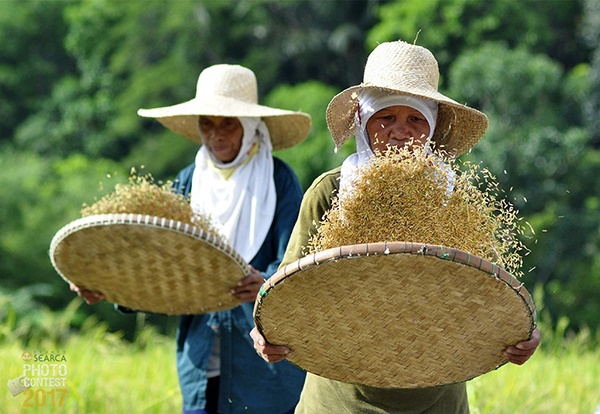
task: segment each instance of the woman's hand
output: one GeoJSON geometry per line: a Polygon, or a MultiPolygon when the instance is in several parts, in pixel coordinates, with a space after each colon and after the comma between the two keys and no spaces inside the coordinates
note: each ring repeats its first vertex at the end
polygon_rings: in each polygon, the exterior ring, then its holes
{"type": "Polygon", "coordinates": [[[105,299],[103,294],[101,292],[84,289],[78,287],[72,283],[70,283],[70,290],[76,292],[79,296],[83,298],[87,304],[91,305],[105,299]]]}
{"type": "Polygon", "coordinates": [[[250,274],[242,279],[237,285],[237,286],[230,291],[230,294],[234,296],[239,300],[243,302],[253,302],[256,298],[261,287],[265,281],[264,276],[263,278],[262,273],[255,269],[251,265],[247,265],[249,266],[250,274]]]}
{"type": "Polygon", "coordinates": [[[519,365],[523,364],[533,355],[540,343],[541,337],[540,332],[537,327],[533,330],[531,339],[517,343],[516,345],[507,347],[504,352],[504,355],[509,358],[509,362],[519,365]]]}
{"type": "Polygon", "coordinates": [[[258,354],[260,356],[268,362],[271,363],[279,362],[289,356],[291,353],[290,349],[284,346],[272,345],[267,343],[256,327],[254,327],[250,333],[250,335],[254,342],[254,347],[258,354]]]}

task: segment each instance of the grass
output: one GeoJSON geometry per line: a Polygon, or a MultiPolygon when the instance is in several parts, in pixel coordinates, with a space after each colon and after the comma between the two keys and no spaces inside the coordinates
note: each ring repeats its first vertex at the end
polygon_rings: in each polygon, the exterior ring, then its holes
{"type": "Polygon", "coordinates": [[[58,387],[52,396],[52,387],[37,387],[13,397],[7,387],[0,395],[0,405],[3,413],[11,414],[24,413],[98,414],[103,413],[181,413],[181,404],[175,366],[175,342],[173,338],[164,337],[146,328],[142,334],[147,337],[147,343],[142,346],[124,341],[118,335],[106,332],[104,327],[99,326],[81,335],[71,336],[63,346],[47,343],[32,347],[26,347],[16,342],[0,344],[0,369],[7,381],[20,375],[23,371],[25,362],[22,358],[23,352],[28,351],[35,354],[55,351],[66,358],[66,376],[65,387],[58,387]]]}
{"type": "MultiPolygon", "coordinates": [[[[39,356],[48,352],[66,360],[57,364],[66,364],[65,387],[37,387],[13,397],[7,388],[0,395],[1,412],[6,414],[39,413],[82,414],[181,413],[181,403],[175,367],[175,338],[160,335],[150,327],[142,328],[134,342],[125,341],[118,333],[108,332],[105,325],[90,317],[76,333],[69,325],[80,303],[77,299],[62,312],[39,311],[35,318],[37,325],[18,317],[10,309],[10,303],[0,308],[0,370],[6,382],[22,374],[26,362],[22,358],[24,351],[39,356]]],[[[600,405],[600,351],[598,338],[592,338],[587,330],[572,338],[560,330],[560,323],[555,331],[542,327],[543,344],[535,355],[523,366],[507,365],[467,382],[472,414],[558,413],[581,414],[594,414],[600,405]]]]}
{"type": "Polygon", "coordinates": [[[472,414],[545,413],[594,414],[600,407],[600,350],[580,352],[575,348],[570,349],[562,355],[546,353],[542,347],[524,366],[506,365],[468,382],[468,390],[472,414]]]}

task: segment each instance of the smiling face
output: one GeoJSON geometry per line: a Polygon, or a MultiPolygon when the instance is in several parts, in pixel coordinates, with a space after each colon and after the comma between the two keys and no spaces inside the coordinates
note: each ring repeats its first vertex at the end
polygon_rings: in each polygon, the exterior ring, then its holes
{"type": "Polygon", "coordinates": [[[373,151],[385,152],[388,146],[401,148],[408,145],[412,138],[414,147],[421,147],[425,145],[430,132],[430,127],[424,115],[419,111],[411,107],[405,106],[391,106],[380,110],[371,116],[367,122],[366,129],[371,143],[371,147],[373,151]]]}
{"type": "Polygon", "coordinates": [[[213,155],[220,161],[225,163],[233,161],[239,153],[242,144],[243,132],[243,128],[239,120],[234,117],[210,116],[200,116],[198,121],[201,136],[204,143],[213,155]]]}

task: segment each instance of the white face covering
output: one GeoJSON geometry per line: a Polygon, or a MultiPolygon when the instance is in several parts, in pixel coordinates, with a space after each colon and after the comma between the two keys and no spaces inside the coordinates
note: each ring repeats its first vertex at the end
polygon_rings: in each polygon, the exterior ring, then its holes
{"type": "Polygon", "coordinates": [[[356,153],[350,155],[342,164],[340,183],[340,199],[351,190],[347,188],[348,177],[353,174],[357,167],[365,162],[374,154],[372,150],[369,136],[367,130],[367,123],[372,116],[377,112],[385,108],[392,106],[407,106],[417,110],[424,116],[428,123],[430,131],[425,146],[426,152],[431,153],[430,142],[435,130],[438,111],[438,103],[434,101],[430,101],[412,96],[397,94],[390,94],[386,92],[374,90],[362,90],[358,98],[359,102],[359,108],[355,116],[355,123],[356,127],[355,138],[357,150],[356,153]]]}
{"type": "Polygon", "coordinates": [[[252,260],[262,245],[273,221],[276,204],[276,192],[273,174],[274,170],[272,154],[272,146],[268,129],[264,122],[259,118],[238,118],[244,130],[240,151],[232,162],[224,163],[217,160],[206,145],[202,145],[196,156],[195,167],[192,179],[191,206],[195,212],[206,216],[210,216],[222,235],[226,237],[230,245],[248,262],[252,260]],[[227,178],[217,170],[234,168],[233,173],[227,178]],[[251,149],[256,142],[259,151],[253,155],[251,149]]]}
{"type": "Polygon", "coordinates": [[[438,110],[438,103],[406,95],[392,94],[385,92],[373,90],[363,90],[359,97],[359,112],[358,110],[355,117],[356,131],[355,136],[358,156],[356,161],[360,164],[373,154],[367,130],[367,123],[372,116],[377,112],[385,108],[392,106],[408,106],[418,111],[424,116],[428,123],[430,128],[430,132],[427,138],[426,148],[429,150],[429,144],[435,130],[438,110]]]}

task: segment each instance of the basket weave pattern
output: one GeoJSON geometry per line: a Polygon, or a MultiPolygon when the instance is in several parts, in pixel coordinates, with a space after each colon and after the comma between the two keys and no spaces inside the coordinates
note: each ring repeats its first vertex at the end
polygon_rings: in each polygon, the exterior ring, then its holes
{"type": "Polygon", "coordinates": [[[255,319],[258,327],[269,342],[289,346],[294,353],[287,360],[314,374],[341,381],[383,387],[412,388],[434,386],[464,381],[499,367],[508,361],[501,352],[508,346],[529,338],[535,325],[535,309],[531,297],[522,284],[503,269],[492,263],[458,250],[444,247],[399,242],[365,244],[339,247],[311,254],[283,268],[264,284],[255,307],[255,319]]]}
{"type": "Polygon", "coordinates": [[[50,256],[54,266],[63,279],[82,288],[103,292],[106,300],[135,310],[166,314],[195,314],[227,309],[238,305],[239,301],[229,294],[229,290],[247,274],[247,264],[234,250],[213,235],[193,226],[177,221],[140,214],[106,214],[87,217],[74,221],[58,231],[51,242],[50,256]]]}

